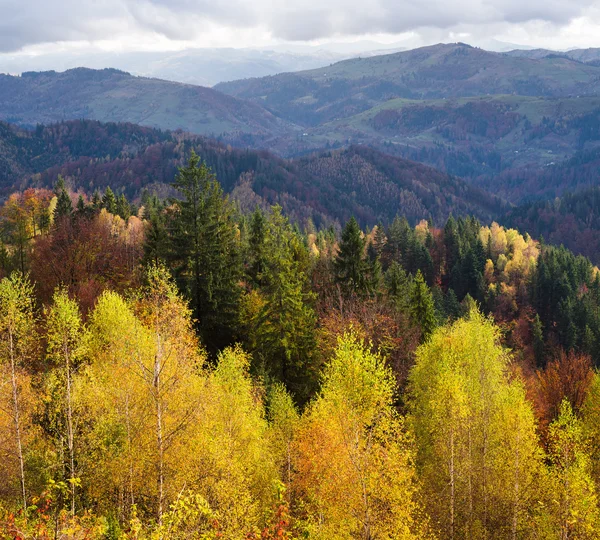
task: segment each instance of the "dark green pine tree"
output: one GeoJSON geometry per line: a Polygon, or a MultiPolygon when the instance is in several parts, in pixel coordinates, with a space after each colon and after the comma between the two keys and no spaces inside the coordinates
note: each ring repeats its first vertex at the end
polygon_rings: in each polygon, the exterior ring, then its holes
{"type": "Polygon", "coordinates": [[[116,214],[126,221],[128,220],[131,215],[131,207],[124,194],[122,194],[117,198],[115,207],[116,211],[116,214]]]}
{"type": "Polygon", "coordinates": [[[436,315],[433,297],[420,271],[418,271],[413,283],[410,296],[410,311],[413,323],[419,326],[421,330],[421,341],[424,342],[430,337],[437,325],[436,315]]]}
{"type": "Polygon", "coordinates": [[[544,341],[543,328],[542,321],[537,313],[532,323],[532,343],[535,360],[538,367],[543,367],[545,364],[544,348],[545,350],[544,341]]]}
{"type": "Polygon", "coordinates": [[[102,205],[102,199],[100,195],[100,193],[98,189],[96,189],[93,194],[91,202],[92,207],[95,211],[99,211],[101,209],[102,205]]]}
{"type": "Polygon", "coordinates": [[[338,253],[334,261],[334,269],[336,282],[341,284],[344,290],[348,294],[353,294],[364,295],[370,293],[369,266],[368,261],[365,255],[365,242],[356,219],[353,216],[347,223],[343,231],[338,253]]]}
{"type": "Polygon", "coordinates": [[[444,233],[443,237],[445,250],[445,285],[448,285],[448,281],[454,269],[461,259],[461,245],[457,222],[451,215],[448,219],[444,228],[444,233]]]}
{"type": "Polygon", "coordinates": [[[54,213],[54,218],[55,222],[65,217],[70,217],[73,212],[73,206],[63,178],[59,175],[57,183],[55,187],[55,193],[57,197],[57,201],[54,213]]]}
{"type": "Polygon", "coordinates": [[[86,211],[86,205],[82,195],[79,195],[76,207],[77,211],[78,214],[83,215],[86,211]]]}
{"type": "Polygon", "coordinates": [[[265,244],[266,236],[267,221],[264,213],[258,206],[253,213],[250,219],[248,242],[248,274],[251,281],[254,285],[259,286],[262,284],[262,277],[265,270],[266,250],[265,244]]]}
{"type": "Polygon", "coordinates": [[[194,315],[198,322],[200,334],[209,351],[214,352],[236,341],[239,324],[242,269],[241,249],[234,217],[234,207],[225,195],[215,176],[196,154],[192,153],[187,166],[181,169],[173,184],[182,197],[174,202],[177,207],[172,244],[176,275],[180,287],[189,295],[194,315]]]}
{"type": "Polygon", "coordinates": [[[408,310],[410,303],[410,296],[412,284],[410,277],[399,263],[395,261],[393,261],[385,276],[385,280],[388,297],[392,302],[396,308],[402,311],[408,310]]]}
{"type": "Polygon", "coordinates": [[[298,257],[298,251],[306,250],[297,234],[293,232],[286,218],[282,216],[280,207],[274,207],[273,212],[268,221],[265,239],[265,252],[264,267],[261,276],[262,286],[260,290],[265,302],[253,323],[252,339],[255,354],[261,359],[270,376],[283,382],[300,403],[304,402],[314,388],[316,381],[316,371],[312,364],[315,348],[315,334],[316,316],[312,306],[314,302],[314,293],[310,292],[308,276],[302,269],[302,256],[298,257]]]}
{"type": "Polygon", "coordinates": [[[117,213],[116,197],[109,185],[106,189],[104,194],[102,198],[102,207],[106,209],[110,213],[114,215],[117,213]]]}
{"type": "Polygon", "coordinates": [[[166,225],[164,216],[156,211],[150,214],[149,224],[146,230],[144,246],[144,264],[152,263],[156,265],[162,261],[164,263],[168,260],[171,249],[171,242],[166,225]]]}

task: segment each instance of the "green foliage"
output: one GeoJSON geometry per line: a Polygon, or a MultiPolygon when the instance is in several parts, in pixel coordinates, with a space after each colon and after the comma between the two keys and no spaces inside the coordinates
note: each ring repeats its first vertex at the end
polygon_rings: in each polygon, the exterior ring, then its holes
{"type": "Polygon", "coordinates": [[[435,309],[432,295],[424,280],[423,275],[418,271],[411,288],[410,295],[410,312],[413,322],[421,328],[421,340],[426,341],[430,336],[437,325],[437,321],[435,313],[435,309]]]}
{"type": "Polygon", "coordinates": [[[315,377],[313,362],[315,351],[315,330],[316,318],[312,305],[315,295],[308,290],[308,277],[303,270],[302,265],[305,249],[297,235],[283,216],[279,207],[274,207],[266,226],[264,246],[264,268],[260,278],[262,285],[260,292],[249,296],[247,303],[247,315],[250,326],[250,341],[252,349],[262,361],[267,373],[271,376],[284,383],[299,401],[304,401],[314,387],[315,377]]]}
{"type": "Polygon", "coordinates": [[[371,284],[369,280],[369,265],[366,257],[365,248],[365,241],[356,219],[353,216],[347,223],[342,233],[341,241],[339,246],[339,250],[334,262],[334,267],[336,274],[336,281],[341,284],[346,293],[351,294],[365,295],[371,293],[371,284]]]}
{"type": "Polygon", "coordinates": [[[191,297],[191,304],[203,342],[213,352],[234,341],[239,323],[241,290],[240,283],[242,271],[238,233],[234,218],[234,209],[207,165],[193,152],[187,166],[180,170],[174,184],[183,199],[175,201],[177,211],[172,249],[176,265],[175,269],[177,278],[182,288],[191,297]]]}

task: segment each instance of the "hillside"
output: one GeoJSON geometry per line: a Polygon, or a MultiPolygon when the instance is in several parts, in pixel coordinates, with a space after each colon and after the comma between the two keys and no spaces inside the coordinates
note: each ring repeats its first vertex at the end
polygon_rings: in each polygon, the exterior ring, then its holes
{"type": "Polygon", "coordinates": [[[354,214],[363,224],[375,225],[379,220],[390,220],[399,212],[414,222],[430,218],[437,222],[445,220],[450,213],[461,215],[472,213],[486,220],[498,214],[503,206],[499,200],[457,178],[420,164],[386,155],[375,150],[357,147],[342,151],[323,153],[296,160],[284,160],[269,153],[231,148],[210,139],[181,134],[167,133],[125,124],[105,124],[89,121],[74,121],[54,125],[31,132],[0,124],[0,146],[2,153],[0,175],[0,187],[5,196],[15,188],[30,185],[47,187],[53,185],[60,173],[75,188],[81,188],[88,192],[109,186],[134,198],[146,187],[163,195],[170,193],[169,188],[179,166],[183,165],[192,148],[211,166],[226,190],[232,192],[246,206],[280,203],[294,219],[301,221],[311,218],[315,223],[342,223],[354,214]]]}
{"type": "Polygon", "coordinates": [[[484,175],[493,175],[505,170],[528,166],[541,168],[570,158],[581,149],[591,150],[600,144],[597,127],[600,105],[600,97],[546,98],[506,95],[465,98],[429,100],[392,99],[354,116],[337,120],[309,129],[301,140],[289,140],[289,146],[284,148],[285,141],[279,141],[282,153],[295,153],[311,147],[341,146],[349,142],[377,147],[385,152],[427,163],[455,175],[474,178],[484,175]]]}
{"type": "Polygon", "coordinates": [[[208,88],[148,78],[136,77],[124,72],[112,69],[95,70],[79,68],[59,73],[53,71],[43,72],[28,72],[19,77],[0,74],[0,120],[27,126],[32,126],[72,119],[94,119],[104,121],[129,122],[156,128],[175,130],[179,129],[199,134],[215,135],[228,134],[233,137],[241,133],[250,133],[257,139],[268,139],[290,129],[289,125],[257,105],[239,100],[208,88]]]}
{"type": "Polygon", "coordinates": [[[489,52],[459,43],[448,45],[437,45],[393,54],[342,61],[325,68],[256,79],[251,79],[219,84],[215,88],[231,95],[260,103],[279,116],[295,123],[310,126],[357,114],[393,98],[430,99],[498,94],[511,94],[554,97],[573,95],[597,95],[597,83],[600,79],[600,68],[590,66],[561,57],[549,57],[537,60],[489,52]]]}
{"type": "Polygon", "coordinates": [[[567,51],[556,51],[545,49],[540,49],[526,50],[518,49],[504,53],[509,56],[535,59],[541,59],[552,56],[558,56],[589,64],[596,65],[600,60],[600,48],[587,48],[585,49],[574,49],[567,51]]]}
{"type": "Polygon", "coordinates": [[[547,243],[555,245],[563,245],[575,253],[586,256],[596,265],[600,264],[600,188],[595,187],[548,201],[540,201],[521,206],[510,211],[502,220],[508,226],[515,227],[522,231],[526,231],[536,238],[543,237],[547,243]]]}
{"type": "Polygon", "coordinates": [[[600,185],[600,149],[596,148],[576,153],[573,157],[561,162],[551,163],[542,168],[526,167],[510,169],[495,175],[479,178],[476,183],[484,189],[488,189],[507,200],[517,204],[555,198],[567,193],[581,190],[600,185]]]}

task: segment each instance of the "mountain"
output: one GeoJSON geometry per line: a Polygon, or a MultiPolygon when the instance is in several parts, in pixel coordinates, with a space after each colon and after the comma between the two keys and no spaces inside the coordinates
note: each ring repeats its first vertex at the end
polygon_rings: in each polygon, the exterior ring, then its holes
{"type": "MultiPolygon", "coordinates": [[[[516,204],[560,197],[567,193],[583,190],[600,185],[600,147],[577,152],[574,156],[561,162],[551,162],[544,168],[524,167],[509,169],[498,174],[478,179],[478,185],[516,204]]],[[[600,123],[596,122],[596,131],[600,127],[600,123]]]]}
{"type": "Polygon", "coordinates": [[[509,95],[429,100],[393,99],[354,116],[333,121],[307,130],[307,135],[300,140],[291,140],[289,148],[281,148],[283,153],[299,152],[303,147],[341,146],[349,140],[354,143],[377,147],[388,153],[427,163],[455,175],[476,179],[482,176],[492,176],[506,170],[525,167],[543,168],[571,158],[582,149],[590,150],[600,146],[598,127],[600,120],[600,97],[545,98],[509,95]]]}
{"type": "Polygon", "coordinates": [[[115,69],[94,70],[80,68],[58,73],[53,71],[45,72],[27,72],[19,76],[0,75],[0,119],[26,126],[34,126],[39,123],[50,123],[64,120],[88,118],[104,121],[129,122],[162,129],[181,130],[210,135],[229,134],[231,138],[244,134],[252,134],[254,138],[267,140],[290,130],[291,126],[256,104],[236,99],[209,88],[134,76],[115,69]]]}
{"type": "Polygon", "coordinates": [[[346,150],[322,153],[294,160],[285,160],[267,152],[236,149],[211,139],[177,133],[169,133],[127,124],[107,124],[91,121],[70,121],[28,131],[0,123],[0,192],[5,196],[13,190],[34,186],[52,186],[60,173],[76,189],[82,189],[88,193],[111,186],[116,192],[123,192],[134,199],[145,188],[165,196],[171,194],[169,185],[193,149],[211,166],[226,191],[231,192],[241,205],[251,209],[257,205],[280,204],[293,219],[300,221],[311,219],[318,225],[334,224],[338,226],[354,214],[363,224],[375,225],[379,221],[390,221],[398,212],[415,222],[425,218],[441,224],[451,212],[457,215],[473,214],[486,221],[503,213],[507,207],[499,199],[456,178],[421,164],[390,156],[369,148],[353,147],[346,150]]]}
{"type": "Polygon", "coordinates": [[[545,49],[535,49],[531,50],[517,49],[504,53],[509,56],[533,59],[542,59],[550,57],[562,57],[588,64],[596,65],[600,60],[600,48],[588,48],[584,49],[574,49],[567,51],[556,51],[545,49]]]}
{"type": "Polygon", "coordinates": [[[83,66],[92,69],[115,68],[137,75],[203,86],[213,86],[218,83],[242,78],[272,75],[283,72],[296,71],[321,67],[340,60],[352,57],[353,54],[314,48],[302,51],[220,48],[193,48],[180,51],[142,52],[117,52],[79,51],[42,54],[32,56],[20,54],[0,54],[0,72],[18,74],[28,71],[46,71],[50,69],[61,71],[83,66]]]}
{"type": "Polygon", "coordinates": [[[289,121],[306,126],[313,126],[353,116],[394,98],[423,99],[453,98],[494,94],[515,94],[527,96],[564,97],[571,95],[597,95],[600,78],[600,68],[561,57],[548,57],[538,60],[489,52],[462,43],[447,45],[437,45],[393,54],[342,61],[325,68],[218,84],[215,88],[230,95],[259,103],[275,114],[289,121]]]}

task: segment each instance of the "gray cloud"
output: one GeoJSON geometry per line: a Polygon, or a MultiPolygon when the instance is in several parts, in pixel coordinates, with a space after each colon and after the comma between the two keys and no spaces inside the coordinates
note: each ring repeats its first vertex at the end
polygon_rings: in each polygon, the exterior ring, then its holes
{"type": "Polygon", "coordinates": [[[87,40],[116,40],[133,32],[159,34],[173,40],[192,40],[201,38],[206,25],[218,25],[230,30],[255,28],[268,32],[276,38],[293,41],[325,38],[336,35],[358,35],[370,33],[398,33],[420,28],[446,29],[468,25],[522,24],[538,19],[561,27],[594,5],[594,0],[456,0],[321,0],[180,0],[0,0],[0,51],[14,51],[28,45],[49,42],[87,40]]]}

